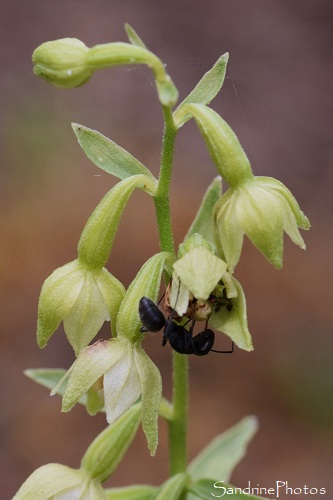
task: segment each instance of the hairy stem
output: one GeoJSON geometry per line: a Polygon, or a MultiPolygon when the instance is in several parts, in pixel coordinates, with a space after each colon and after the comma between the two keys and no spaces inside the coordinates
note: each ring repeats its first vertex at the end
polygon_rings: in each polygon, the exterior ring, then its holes
{"type": "MultiPolygon", "coordinates": [[[[169,450],[170,470],[171,476],[180,472],[185,472],[187,463],[187,433],[188,411],[188,361],[187,356],[179,354],[173,351],[173,407],[172,418],[168,420],[169,432],[169,450]]],[[[165,125],[164,130],[160,174],[157,192],[154,198],[155,202],[155,206],[160,242],[161,251],[168,251],[175,254],[171,221],[169,195],[173,161],[175,140],[177,130],[174,124],[171,111],[168,107],[163,107],[165,125]]]]}

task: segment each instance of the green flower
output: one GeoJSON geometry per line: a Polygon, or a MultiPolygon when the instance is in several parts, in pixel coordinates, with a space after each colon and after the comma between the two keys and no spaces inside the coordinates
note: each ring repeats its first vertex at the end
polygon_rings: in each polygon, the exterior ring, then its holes
{"type": "Polygon", "coordinates": [[[142,341],[146,335],[140,332],[141,323],[138,312],[139,302],[142,296],[149,296],[155,301],[160,287],[161,276],[166,264],[172,257],[168,252],[162,252],[153,256],[144,264],[126,292],[117,315],[116,328],[113,339],[99,341],[92,345],[85,348],[57,386],[52,390],[53,395],[68,377],[68,381],[62,402],[62,410],[66,412],[70,410],[86,392],[88,398],[87,409],[89,413],[94,414],[104,406],[108,423],[113,423],[134,403],[141,397],[142,405],[142,426],[147,438],[149,448],[152,455],[156,452],[158,437],[158,416],[162,393],[162,384],[160,372],[141,346],[142,341]]]}
{"type": "Polygon", "coordinates": [[[231,338],[239,348],[249,351],[253,349],[251,336],[248,329],[245,297],[241,284],[227,272],[227,264],[210,250],[211,245],[198,234],[194,234],[181,246],[179,254],[182,256],[173,265],[172,281],[169,299],[169,305],[181,317],[185,316],[198,321],[209,321],[209,325],[216,330],[223,332],[231,338]]]}
{"type": "Polygon", "coordinates": [[[80,40],[72,38],[66,38],[57,40],[46,42],[37,47],[33,53],[32,58],[34,66],[33,72],[57,87],[68,88],[81,86],[89,80],[95,70],[129,64],[146,64],[153,71],[159,98],[162,104],[166,106],[172,106],[177,102],[178,92],[170,77],[166,72],[164,64],[157,56],[144,47],[121,42],[102,44],[89,48],[80,40]]]}
{"type": "Polygon", "coordinates": [[[87,346],[96,335],[105,321],[111,321],[111,329],[115,330],[116,315],[126,290],[121,283],[104,268],[98,269],[91,269],[77,259],[54,271],[44,283],[41,292],[38,309],[37,340],[40,347],[45,347],[49,339],[63,320],[67,337],[77,356],[83,348],[87,346]]]}
{"type": "MultiPolygon", "coordinates": [[[[84,394],[88,393],[88,401],[87,410],[93,414],[104,406],[108,423],[112,424],[120,417],[141,397],[142,401],[142,417],[143,427],[149,441],[149,426],[157,416],[162,394],[162,383],[159,370],[144,351],[140,344],[134,344],[129,340],[123,337],[107,340],[101,340],[83,350],[58,385],[53,390],[51,394],[55,394],[64,381],[68,378],[66,389],[62,400],[62,411],[69,412],[84,394]]],[[[154,455],[157,445],[157,438],[149,442],[150,451],[154,455]]]]}
{"type": "Polygon", "coordinates": [[[80,469],[73,469],[61,464],[49,464],[36,469],[23,484],[14,497],[15,500],[99,500],[107,500],[108,496],[101,486],[102,482],[109,478],[120,462],[135,437],[140,421],[140,405],[135,405],[113,425],[108,427],[98,435],[90,445],[82,458],[80,469]]]}
{"type": "Polygon", "coordinates": [[[43,285],[39,302],[37,337],[39,346],[43,348],[62,320],[64,320],[64,328],[69,341],[75,351],[76,355],[96,336],[104,321],[110,320],[114,337],[116,331],[115,318],[125,292],[124,286],[103,267],[109,258],[116,232],[123,212],[132,193],[135,188],[140,188],[150,193],[154,192],[156,182],[148,176],[141,174],[129,177],[116,184],[103,198],[89,218],[82,232],[78,246],[78,259],[54,271],[43,285]]]}
{"type": "Polygon", "coordinates": [[[23,484],[19,490],[13,498],[13,500],[64,500],[68,499],[83,500],[107,500],[107,496],[99,482],[93,479],[83,470],[77,469],[73,469],[64,465],[54,463],[45,465],[35,470],[23,484]]]}
{"type": "Polygon", "coordinates": [[[294,243],[305,250],[305,245],[297,227],[308,230],[311,224],[301,210],[296,200],[291,193],[282,183],[275,179],[267,177],[254,177],[241,183],[236,187],[229,188],[215,205],[214,216],[217,238],[229,267],[231,273],[239,261],[242,247],[244,233],[248,236],[252,242],[276,268],[281,268],[283,261],[283,231],[287,233],[294,243]]]}

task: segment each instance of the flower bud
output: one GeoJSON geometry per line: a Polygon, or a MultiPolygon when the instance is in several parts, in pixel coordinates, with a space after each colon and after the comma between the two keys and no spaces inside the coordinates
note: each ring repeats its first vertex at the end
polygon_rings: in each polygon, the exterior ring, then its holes
{"type": "Polygon", "coordinates": [[[89,80],[92,75],[93,71],[90,67],[87,60],[87,54],[89,50],[83,42],[74,38],[65,38],[57,40],[46,42],[42,44],[33,52],[32,59],[34,66],[34,73],[56,86],[64,88],[68,88],[77,87],[82,85],[89,80]]]}

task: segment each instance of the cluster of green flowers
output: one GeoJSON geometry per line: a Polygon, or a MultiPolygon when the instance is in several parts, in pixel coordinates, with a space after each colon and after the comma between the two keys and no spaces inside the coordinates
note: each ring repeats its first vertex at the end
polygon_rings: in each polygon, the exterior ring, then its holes
{"type": "MultiPolygon", "coordinates": [[[[220,175],[210,185],[194,220],[176,255],[162,246],[161,252],[151,257],[142,267],[128,289],[105,268],[122,214],[134,189],[139,188],[157,200],[163,186],[144,165],[122,148],[97,132],[77,124],[72,125],[84,152],[97,166],[121,179],[106,195],[89,218],[79,241],[77,259],[55,270],[43,285],[39,303],[37,337],[39,346],[44,347],[62,321],[68,339],[77,359],[53,389],[51,394],[62,393],[62,411],[70,411],[77,402],[83,402],[91,415],[103,410],[110,425],[91,445],[84,456],[79,471],[58,464],[50,464],[35,471],[16,494],[15,499],[118,498],[115,492],[108,496],[101,486],[119,462],[133,438],[141,420],[151,454],[155,455],[158,439],[158,415],[172,420],[172,406],[163,399],[161,373],[140,345],[145,337],[138,312],[140,299],[145,296],[157,302],[163,273],[172,278],[170,305],[180,317],[185,316],[190,300],[210,307],[206,318],[214,329],[228,335],[239,348],[249,351],[253,348],[247,322],[245,297],[242,287],[232,274],[240,258],[244,233],[275,267],[280,268],[282,264],[284,230],[299,247],[306,248],[297,228],[308,229],[309,223],[289,190],[276,179],[254,176],[248,159],[235,134],[221,117],[208,106],[223,84],[228,55],[223,55],[172,114],[170,109],[177,101],[178,93],[162,62],[148,50],[135,32],[127,26],[130,43],[112,43],[88,48],[78,39],[66,39],[44,43],[33,54],[34,72],[57,86],[75,87],[88,81],[96,69],[123,64],[146,64],[153,70],[159,98],[165,113],[169,113],[169,128],[174,135],[191,117],[195,120],[220,175]],[[105,321],[110,321],[112,337],[90,344],[105,321]],[[211,297],[231,301],[232,307],[211,307],[211,297]],[[229,187],[222,195],[222,178],[228,183],[229,187]]],[[[160,490],[149,489],[136,498],[178,498],[194,480],[205,480],[198,472],[189,478],[185,473],[173,476],[160,490]]],[[[38,381],[38,371],[29,371],[30,376],[38,381]]],[[[252,421],[242,442],[243,446],[253,425],[252,421]]]]}

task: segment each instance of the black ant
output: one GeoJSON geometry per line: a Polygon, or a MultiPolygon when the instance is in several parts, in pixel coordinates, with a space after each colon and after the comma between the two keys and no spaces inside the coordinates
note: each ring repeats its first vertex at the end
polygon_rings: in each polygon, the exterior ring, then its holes
{"type": "Polygon", "coordinates": [[[163,339],[162,343],[163,347],[168,342],[175,351],[181,354],[194,354],[198,356],[206,355],[211,351],[221,353],[230,353],[234,352],[234,344],[232,341],[232,349],[228,351],[217,351],[212,349],[215,339],[215,335],[213,330],[207,328],[207,320],[205,329],[193,337],[193,333],[195,321],[193,319],[190,329],[184,328],[189,321],[183,325],[178,324],[174,319],[173,314],[167,320],[157,304],[147,297],[141,297],[139,304],[139,314],[143,325],[140,330],[142,332],[157,332],[164,327],[163,339]]]}

